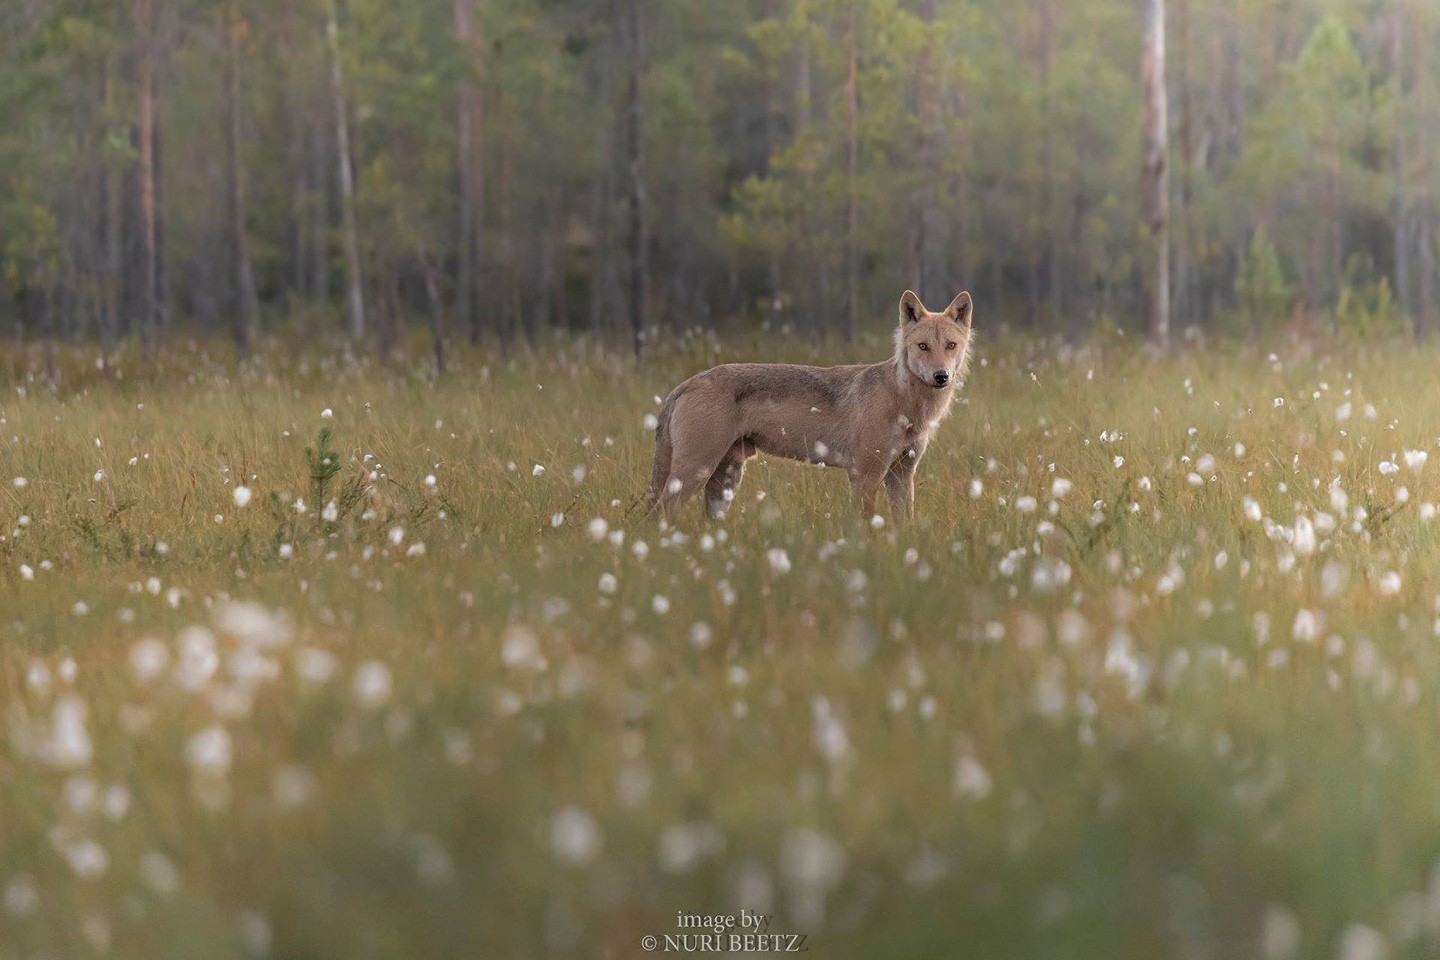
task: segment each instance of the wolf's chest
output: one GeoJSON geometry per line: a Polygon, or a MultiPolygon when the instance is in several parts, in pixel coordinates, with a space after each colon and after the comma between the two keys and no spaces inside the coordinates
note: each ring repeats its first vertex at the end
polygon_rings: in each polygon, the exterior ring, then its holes
{"type": "Polygon", "coordinates": [[[902,413],[897,417],[892,436],[892,449],[897,450],[899,457],[916,459],[924,450],[935,427],[934,421],[919,420],[912,416],[902,413]]]}

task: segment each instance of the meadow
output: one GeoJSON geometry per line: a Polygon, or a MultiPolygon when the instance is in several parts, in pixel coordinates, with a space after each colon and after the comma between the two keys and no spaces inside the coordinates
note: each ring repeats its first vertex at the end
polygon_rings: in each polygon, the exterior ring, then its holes
{"type": "Polygon", "coordinates": [[[727,521],[705,522],[696,503],[668,529],[641,508],[658,399],[689,372],[728,359],[860,360],[889,352],[883,331],[859,345],[816,348],[774,335],[692,336],[636,363],[563,338],[509,359],[460,351],[440,377],[424,361],[384,363],[272,342],[239,367],[223,348],[192,344],[98,368],[93,350],[0,349],[0,957],[640,957],[645,936],[677,935],[677,913],[769,915],[768,933],[803,935],[812,957],[1407,957],[1440,950],[1440,483],[1440,352],[1430,346],[1191,344],[1158,359],[1121,336],[1074,345],[1003,336],[980,341],[971,379],[920,467],[913,524],[852,518],[846,478],[818,467],[756,460],[727,521]]]}

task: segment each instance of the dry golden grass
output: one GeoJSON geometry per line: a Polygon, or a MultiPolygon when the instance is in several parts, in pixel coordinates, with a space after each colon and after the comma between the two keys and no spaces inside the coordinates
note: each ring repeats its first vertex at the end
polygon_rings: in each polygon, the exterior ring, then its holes
{"type": "MultiPolygon", "coordinates": [[[[14,375],[0,405],[0,683],[0,956],[632,957],[645,937],[676,934],[676,912],[773,914],[769,932],[806,934],[813,956],[1365,956],[1379,940],[1419,956],[1440,945],[1440,809],[1435,502],[1440,466],[1420,463],[1440,435],[1440,391],[1433,348],[1267,356],[1225,346],[1154,361],[1122,343],[1076,350],[1018,340],[991,341],[918,474],[917,523],[903,531],[853,521],[843,476],[788,463],[756,463],[726,524],[702,524],[697,504],[673,531],[642,515],[654,400],[685,374],[720,359],[812,357],[791,341],[693,339],[637,366],[563,342],[514,362],[459,355],[449,376],[273,348],[240,371],[195,347],[100,374],[88,355],[60,356],[54,390],[35,358],[11,351],[0,364],[14,375]],[[322,492],[313,477],[321,428],[330,428],[338,470],[322,492]]],[[[817,360],[865,359],[886,350],[879,336],[856,351],[824,350],[817,360]]]]}

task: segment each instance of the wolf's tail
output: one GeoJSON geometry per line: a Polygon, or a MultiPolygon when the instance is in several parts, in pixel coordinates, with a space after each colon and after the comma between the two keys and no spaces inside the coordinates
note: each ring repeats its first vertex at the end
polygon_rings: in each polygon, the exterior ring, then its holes
{"type": "Polygon", "coordinates": [[[672,447],[670,433],[670,424],[673,413],[675,393],[666,399],[658,415],[655,436],[655,448],[652,469],[652,476],[647,496],[647,506],[651,509],[655,508],[663,493],[670,474],[672,458],[672,447]]]}

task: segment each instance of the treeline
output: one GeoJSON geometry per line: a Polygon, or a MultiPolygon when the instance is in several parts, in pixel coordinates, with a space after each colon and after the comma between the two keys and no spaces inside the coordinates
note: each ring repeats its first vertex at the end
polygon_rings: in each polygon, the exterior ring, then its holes
{"type": "Polygon", "coordinates": [[[1436,320],[1440,9],[1422,0],[576,0],[9,0],[0,16],[0,334],[99,340],[228,333],[244,348],[265,328],[304,336],[331,329],[390,346],[410,324],[431,326],[437,346],[461,338],[507,346],[554,328],[591,331],[617,345],[738,316],[800,331],[843,335],[889,316],[901,288],[941,303],[962,285],[974,291],[991,320],[1074,334],[1098,323],[1140,324],[1149,290],[1146,105],[1141,66],[1147,16],[1164,7],[1168,98],[1169,301],[1175,329],[1329,323],[1366,330],[1430,329],[1436,320]]]}

